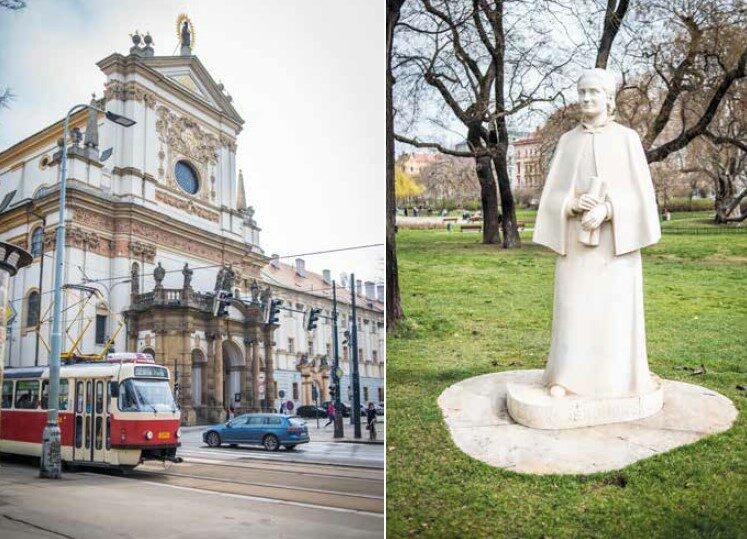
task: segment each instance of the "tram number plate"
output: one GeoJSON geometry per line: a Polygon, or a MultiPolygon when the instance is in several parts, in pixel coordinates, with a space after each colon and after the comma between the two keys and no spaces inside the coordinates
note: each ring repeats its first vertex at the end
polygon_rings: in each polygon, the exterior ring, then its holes
{"type": "Polygon", "coordinates": [[[170,438],[170,434],[171,433],[163,431],[165,432],[159,432],[158,435],[158,439],[168,439],[170,438]]]}

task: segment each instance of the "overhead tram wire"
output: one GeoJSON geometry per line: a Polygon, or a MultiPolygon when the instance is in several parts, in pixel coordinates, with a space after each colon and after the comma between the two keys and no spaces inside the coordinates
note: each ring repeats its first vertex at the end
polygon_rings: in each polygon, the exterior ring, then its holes
{"type": "MultiPolygon", "coordinates": [[[[383,247],[383,243],[372,244],[334,249],[289,255],[278,256],[275,258],[282,259],[295,258],[303,256],[309,256],[362,249],[376,247],[383,247]]],[[[111,281],[121,279],[126,279],[131,278],[129,274],[125,275],[97,279],[90,279],[80,284],[85,284],[111,281]]],[[[224,263],[190,267],[191,270],[203,270],[224,267],[224,263]]],[[[165,274],[174,273],[181,273],[182,269],[175,269],[171,270],[166,270],[165,274]]],[[[179,259],[163,256],[163,258],[180,262],[185,260],[179,259]]]]}

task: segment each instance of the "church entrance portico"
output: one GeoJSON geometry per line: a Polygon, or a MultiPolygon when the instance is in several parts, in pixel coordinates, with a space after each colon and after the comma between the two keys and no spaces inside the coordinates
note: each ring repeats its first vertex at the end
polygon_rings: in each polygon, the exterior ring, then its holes
{"type": "Polygon", "coordinates": [[[242,381],[245,377],[246,366],[244,362],[243,355],[238,345],[230,340],[223,340],[222,344],[223,368],[224,377],[223,378],[223,404],[226,409],[232,407],[236,410],[246,408],[248,404],[246,400],[246,392],[242,386],[242,381]]]}

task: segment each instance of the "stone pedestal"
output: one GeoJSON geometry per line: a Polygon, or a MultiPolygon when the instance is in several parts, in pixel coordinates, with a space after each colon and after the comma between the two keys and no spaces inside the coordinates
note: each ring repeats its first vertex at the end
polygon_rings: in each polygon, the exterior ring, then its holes
{"type": "Polygon", "coordinates": [[[662,390],[666,397],[661,411],[643,419],[586,427],[552,430],[531,428],[515,422],[507,410],[507,385],[531,385],[543,374],[540,369],[494,373],[463,380],[447,388],[437,400],[454,443],[464,452],[487,464],[520,473],[541,474],[588,474],[619,469],[638,461],[694,442],[709,435],[725,431],[730,428],[737,417],[737,410],[729,399],[707,388],[677,381],[661,380],[662,390]]]}
{"type": "Polygon", "coordinates": [[[642,419],[654,415],[663,408],[663,387],[661,381],[653,375],[654,387],[652,391],[639,396],[612,398],[594,398],[571,395],[556,397],[550,395],[547,388],[541,384],[541,372],[528,382],[506,384],[507,408],[512,419],[518,423],[535,429],[565,429],[585,427],[642,419]]]}

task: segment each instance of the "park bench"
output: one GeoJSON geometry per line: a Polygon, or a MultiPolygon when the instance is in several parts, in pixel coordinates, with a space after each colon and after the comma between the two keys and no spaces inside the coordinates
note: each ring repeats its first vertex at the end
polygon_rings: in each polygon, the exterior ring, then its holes
{"type": "Polygon", "coordinates": [[[482,223],[475,223],[471,224],[465,224],[461,225],[461,232],[474,230],[475,231],[482,231],[482,223]]]}
{"type": "Polygon", "coordinates": [[[459,220],[458,219],[457,217],[444,217],[443,220],[444,223],[448,223],[450,222],[455,223],[459,220]]]}

